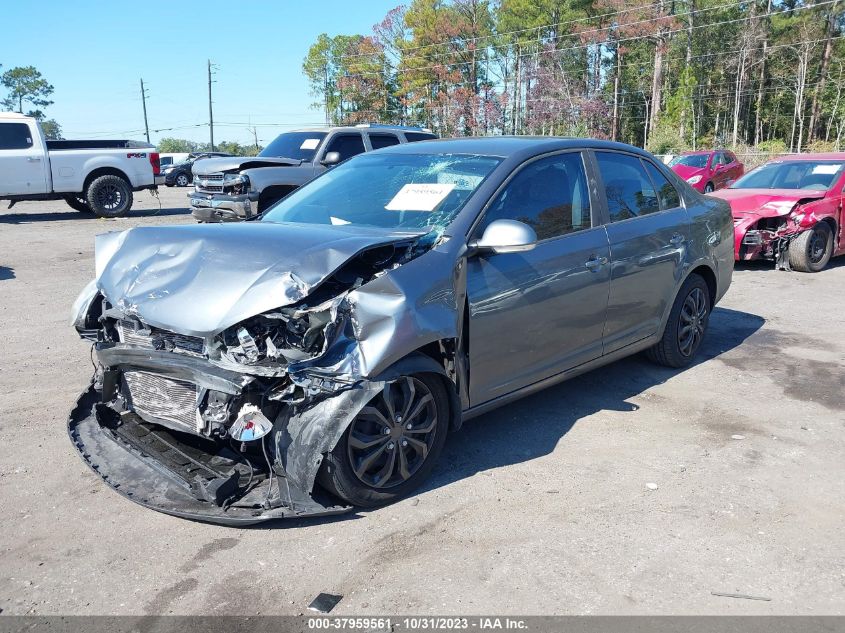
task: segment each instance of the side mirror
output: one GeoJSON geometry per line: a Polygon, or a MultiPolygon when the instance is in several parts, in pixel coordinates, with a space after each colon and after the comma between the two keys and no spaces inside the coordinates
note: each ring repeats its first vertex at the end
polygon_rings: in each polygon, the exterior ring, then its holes
{"type": "Polygon", "coordinates": [[[339,152],[334,151],[326,153],[321,162],[325,166],[330,166],[335,165],[341,161],[341,156],[339,152]]]}
{"type": "Polygon", "coordinates": [[[487,252],[499,254],[531,251],[537,243],[537,237],[535,231],[528,225],[520,221],[504,219],[494,221],[488,225],[480,239],[471,243],[470,248],[476,252],[487,252]]]}

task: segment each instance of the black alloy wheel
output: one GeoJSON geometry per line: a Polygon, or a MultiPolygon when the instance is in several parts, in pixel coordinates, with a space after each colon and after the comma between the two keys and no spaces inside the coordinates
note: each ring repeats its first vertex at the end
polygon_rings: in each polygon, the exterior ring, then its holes
{"type": "Polygon", "coordinates": [[[449,400],[442,379],[434,374],[416,374],[403,376],[385,386],[354,418],[336,447],[327,456],[320,474],[320,483],[331,492],[354,506],[371,507],[397,500],[418,486],[429,474],[445,443],[449,424],[449,400]]]}
{"type": "Polygon", "coordinates": [[[359,413],[352,423],[347,444],[349,459],[357,478],[366,485],[377,489],[390,488],[408,481],[419,469],[425,461],[433,444],[437,428],[437,409],[433,395],[426,385],[414,377],[404,377],[399,381],[386,385],[381,394],[359,413]]]}
{"type": "Polygon", "coordinates": [[[681,353],[686,357],[690,357],[694,354],[703,338],[708,314],[708,301],[704,291],[698,287],[694,287],[685,299],[680,312],[678,330],[678,346],[681,353]]]}

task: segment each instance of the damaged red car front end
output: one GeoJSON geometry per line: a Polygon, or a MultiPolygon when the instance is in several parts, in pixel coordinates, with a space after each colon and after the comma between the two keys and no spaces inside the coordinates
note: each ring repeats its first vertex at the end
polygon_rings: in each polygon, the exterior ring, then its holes
{"type": "Polygon", "coordinates": [[[734,252],[736,261],[749,261],[762,259],[775,261],[779,268],[815,272],[822,269],[831,257],[843,254],[845,250],[841,226],[844,153],[836,163],[826,156],[824,160],[807,155],[774,161],[749,174],[730,188],[710,194],[726,201],[730,204],[734,221],[734,252]]]}

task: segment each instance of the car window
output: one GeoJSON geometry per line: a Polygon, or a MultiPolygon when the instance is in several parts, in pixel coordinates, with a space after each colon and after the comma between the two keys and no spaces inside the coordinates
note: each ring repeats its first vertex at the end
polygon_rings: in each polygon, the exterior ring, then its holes
{"type": "Polygon", "coordinates": [[[429,140],[433,140],[437,138],[437,136],[433,134],[429,133],[405,132],[405,137],[408,142],[413,142],[429,140]]]}
{"type": "Polygon", "coordinates": [[[24,123],[0,123],[0,150],[26,149],[32,147],[33,143],[28,125],[24,123]]]}
{"type": "Polygon", "coordinates": [[[399,144],[400,142],[397,136],[390,134],[370,134],[369,137],[372,148],[374,150],[399,144]]]}
{"type": "Polygon", "coordinates": [[[680,197],[676,189],[671,183],[653,164],[646,160],[642,160],[657,190],[660,205],[663,210],[676,208],[680,207],[680,197]]]}
{"type": "Polygon", "coordinates": [[[611,152],[596,152],[596,157],[605,189],[610,221],[615,222],[656,212],[660,210],[657,194],[639,158],[626,154],[611,152]]]}
{"type": "Polygon", "coordinates": [[[526,223],[534,229],[539,240],[548,239],[591,227],[589,196],[581,153],[574,152],[552,156],[532,162],[516,174],[486,212],[481,225],[481,231],[494,220],[511,219],[526,223]]]}
{"type": "Polygon", "coordinates": [[[356,155],[363,153],[365,149],[362,138],[360,134],[342,134],[332,137],[326,149],[326,153],[331,152],[339,152],[341,162],[356,155]]]}

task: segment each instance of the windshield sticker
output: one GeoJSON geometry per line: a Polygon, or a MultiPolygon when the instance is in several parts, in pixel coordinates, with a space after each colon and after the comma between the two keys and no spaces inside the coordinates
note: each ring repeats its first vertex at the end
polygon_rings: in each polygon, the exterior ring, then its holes
{"type": "Polygon", "coordinates": [[[317,148],[319,144],[320,140],[319,138],[313,138],[309,139],[305,139],[301,144],[300,149],[307,150],[313,150],[317,148]]]}
{"type": "Polygon", "coordinates": [[[837,173],[841,166],[842,165],[836,164],[819,164],[814,167],[811,173],[814,174],[821,174],[832,175],[837,173]]]}
{"type": "Polygon", "coordinates": [[[419,211],[432,212],[448,195],[456,186],[452,183],[423,183],[419,184],[407,184],[403,186],[390,202],[386,205],[385,209],[395,211],[419,211]]]}

